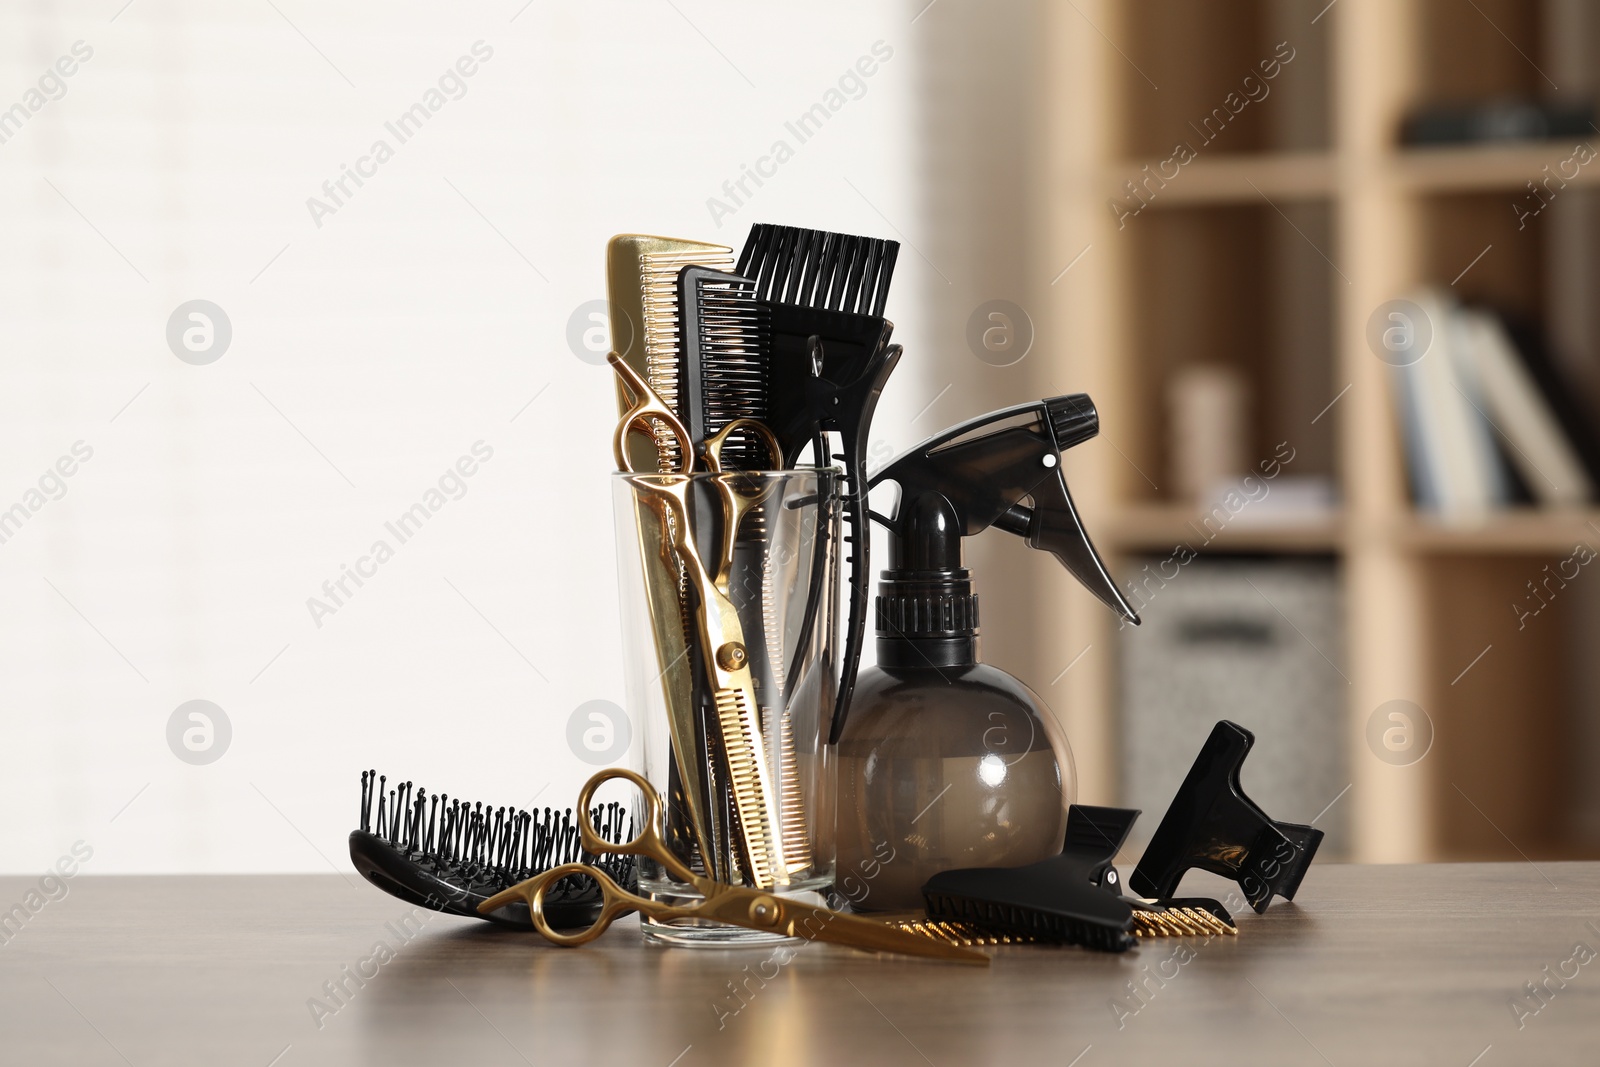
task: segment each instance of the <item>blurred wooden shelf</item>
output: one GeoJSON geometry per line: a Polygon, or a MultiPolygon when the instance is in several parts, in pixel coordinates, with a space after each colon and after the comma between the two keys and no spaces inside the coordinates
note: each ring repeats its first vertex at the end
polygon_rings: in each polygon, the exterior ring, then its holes
{"type": "MultiPolygon", "coordinates": [[[[1236,518],[1224,525],[1206,523],[1206,514],[1186,505],[1154,503],[1127,505],[1100,518],[1093,533],[1097,542],[1113,552],[1167,551],[1181,544],[1201,552],[1237,552],[1337,553],[1346,549],[1347,533],[1343,517],[1337,513],[1316,517],[1236,518]]],[[[1412,551],[1443,554],[1519,555],[1569,552],[1581,541],[1600,551],[1600,510],[1539,510],[1531,508],[1489,515],[1481,521],[1451,524],[1426,515],[1412,514],[1391,525],[1377,526],[1377,538],[1412,551]]]]}
{"type": "MultiPolygon", "coordinates": [[[[1102,194],[1113,201],[1134,203],[1125,183],[1144,185],[1149,207],[1157,209],[1201,205],[1242,205],[1331,198],[1340,192],[1347,172],[1338,153],[1327,151],[1270,151],[1255,153],[1203,155],[1178,168],[1175,176],[1167,178],[1160,168],[1161,160],[1127,159],[1107,166],[1098,177],[1102,194]]],[[[1385,154],[1373,174],[1382,182],[1404,191],[1426,193],[1517,191],[1545,177],[1544,168],[1568,185],[1584,187],[1600,186],[1600,160],[1559,167],[1573,157],[1576,141],[1553,140],[1505,145],[1448,146],[1404,149],[1385,154]]]]}
{"type": "Polygon", "coordinates": [[[1581,541],[1600,549],[1600,510],[1549,511],[1526,509],[1492,515],[1478,523],[1453,525],[1423,516],[1413,516],[1398,527],[1398,539],[1408,548],[1437,553],[1526,554],[1569,552],[1581,541]]]}
{"type": "Polygon", "coordinates": [[[1553,175],[1571,185],[1600,186],[1600,160],[1581,166],[1574,164],[1575,172],[1571,177],[1558,168],[1573,155],[1576,142],[1553,140],[1513,145],[1422,148],[1407,149],[1394,154],[1387,169],[1388,178],[1400,188],[1420,192],[1522,191],[1528,183],[1544,179],[1543,167],[1549,166],[1553,175]]]}
{"type": "MultiPolygon", "coordinates": [[[[1403,768],[1356,745],[1348,755],[1348,852],[1366,863],[1506,853],[1507,840],[1539,842],[1540,853],[1594,854],[1575,827],[1600,821],[1600,799],[1574,770],[1569,750],[1592,744],[1572,725],[1598,708],[1583,651],[1589,610],[1573,594],[1539,625],[1579,639],[1513,641],[1532,579],[1583,543],[1600,549],[1600,509],[1513,511],[1451,526],[1417,514],[1409,499],[1405,439],[1395,411],[1391,373],[1366,342],[1375,311],[1421,284],[1455,285],[1463,298],[1539,324],[1592,357],[1600,344],[1588,307],[1600,275],[1600,215],[1574,195],[1546,216],[1527,186],[1600,189],[1600,160],[1580,164],[1575,146],[1600,144],[1600,135],[1511,143],[1406,148],[1396,140],[1408,117],[1439,102],[1540,97],[1546,80],[1582,82],[1600,57],[1600,5],[1479,0],[1471,7],[1408,0],[1196,5],[1192,0],[1080,0],[1045,6],[1050,61],[1042,65],[1033,302],[1050,322],[1056,357],[1028,365],[1042,391],[1063,380],[1093,395],[1118,445],[1074,459],[1074,496],[1106,553],[1309,554],[1336,555],[1343,609],[1347,736],[1360,739],[1387,701],[1414,701],[1439,727],[1436,752],[1403,768]],[[1295,520],[1250,510],[1209,529],[1195,507],[1148,500],[1179,485],[1168,389],[1180,370],[1211,364],[1233,369],[1253,392],[1237,431],[1246,456],[1261,459],[1285,442],[1298,453],[1290,474],[1331,478],[1343,511],[1295,520]],[[1227,102],[1275,41],[1293,41],[1270,88],[1244,108],[1227,102]],[[1160,166],[1180,140],[1200,149],[1189,164],[1160,166]],[[1061,271],[1094,246],[1093,266],[1061,271]]],[[[1078,597],[1065,613],[1051,600],[1038,606],[1043,664],[1081,660],[1052,692],[1079,757],[1080,795],[1115,803],[1126,753],[1142,742],[1122,732],[1119,642],[1101,605],[1078,597]]]]}
{"type": "Polygon", "coordinates": [[[1127,200],[1129,196],[1125,183],[1131,181],[1137,185],[1146,179],[1145,166],[1165,183],[1152,181],[1149,187],[1155,191],[1148,205],[1153,208],[1202,204],[1260,204],[1264,201],[1301,200],[1332,196],[1338,186],[1334,154],[1327,152],[1266,152],[1262,153],[1203,155],[1178,168],[1177,175],[1167,180],[1159,168],[1160,160],[1128,160],[1109,166],[1100,180],[1109,198],[1127,200]]]}
{"type": "Polygon", "coordinates": [[[1097,542],[1116,552],[1171,550],[1181,544],[1200,552],[1273,552],[1318,553],[1339,551],[1343,542],[1342,523],[1337,515],[1309,518],[1259,519],[1242,514],[1221,526],[1214,520],[1207,526],[1205,514],[1187,505],[1152,504],[1124,506],[1099,520],[1094,533],[1097,542]]]}

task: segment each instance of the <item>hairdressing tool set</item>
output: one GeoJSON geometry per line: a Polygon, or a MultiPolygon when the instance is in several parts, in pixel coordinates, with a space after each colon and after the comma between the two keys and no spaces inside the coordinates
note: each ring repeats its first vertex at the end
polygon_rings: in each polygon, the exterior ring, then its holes
{"type": "Polygon", "coordinates": [[[820,531],[831,507],[843,507],[850,595],[840,676],[818,681],[828,705],[828,728],[812,749],[825,749],[846,708],[865,629],[867,574],[865,447],[875,403],[901,352],[887,342],[893,326],[882,316],[898,248],[897,242],[781,226],[757,225],[733,267],[730,248],[698,242],[638,235],[616,236],[608,247],[608,277],[621,423],[614,452],[620,469],[633,475],[640,556],[673,749],[664,834],[683,860],[717,878],[744,876],[759,886],[784,886],[813,867],[811,818],[798,780],[802,741],[786,707],[808,675],[803,655],[820,643],[831,653],[833,634],[814,634],[822,600],[835,598],[837,577],[824,559],[835,546],[815,535],[796,638],[786,642],[772,607],[782,561],[764,549],[764,534],[780,517],[754,490],[759,481],[732,472],[793,470],[807,454],[820,470],[839,458],[844,468],[825,480],[837,493],[818,493],[816,527],[820,531]],[[734,589],[759,589],[754,617],[741,620],[734,589]],[[707,474],[719,507],[697,503],[693,476],[707,474]],[[736,646],[742,661],[730,670],[721,653],[736,646]],[[761,639],[755,647],[742,639],[747,631],[761,639]]]}
{"type": "Polygon", "coordinates": [[[948,960],[988,962],[975,946],[1048,943],[1124,952],[1141,937],[1234,935],[1234,919],[1217,900],[1175,897],[1181,876],[1194,866],[1237,880],[1254,910],[1295,893],[1323,835],[1311,827],[1270,820],[1240,789],[1237,773],[1254,737],[1231,722],[1218,723],[1125,888],[1113,863],[1139,812],[1076,804],[1072,752],[1048,708],[1024,682],[980,661],[978,600],[961,542],[994,526],[1051,555],[1117,615],[1139,623],[1089,539],[1062,473],[1062,453],[1098,434],[1099,416],[1086,394],[1041,399],[973,418],[922,441],[868,480],[865,449],[878,400],[901,355],[884,314],[897,242],[760,223],[741,250],[696,241],[625,234],[608,243],[607,270],[619,420],[612,436],[624,600],[624,633],[646,633],[629,649],[630,699],[648,703],[644,776],[622,769],[603,770],[584,785],[574,813],[543,815],[468,806],[363,779],[362,829],[351,835],[352,860],[373,884],[419,904],[538,930],[557,945],[587,944],[624,913],[640,912],[650,938],[680,943],[652,929],[738,929],[948,960]],[[890,531],[890,558],[877,590],[877,664],[857,674],[868,608],[869,518],[890,531]],[[801,902],[799,894],[830,889],[838,869],[876,871],[853,915],[801,902]],[[616,778],[638,787],[637,834],[624,842],[620,807],[592,808],[597,788],[616,778]],[[888,515],[869,508],[868,492],[892,482],[900,494],[888,515]],[[847,587],[842,657],[832,609],[847,587]]]}

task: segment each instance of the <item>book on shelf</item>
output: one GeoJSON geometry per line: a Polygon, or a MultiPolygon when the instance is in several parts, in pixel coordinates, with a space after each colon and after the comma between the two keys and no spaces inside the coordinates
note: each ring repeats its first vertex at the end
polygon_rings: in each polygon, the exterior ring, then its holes
{"type": "Polygon", "coordinates": [[[1519,346],[1499,316],[1489,310],[1465,308],[1445,293],[1430,288],[1413,296],[1432,326],[1432,344],[1416,362],[1393,368],[1397,406],[1415,503],[1421,509],[1448,521],[1472,521],[1525,500],[1547,507],[1580,507],[1594,498],[1600,455],[1586,421],[1576,410],[1551,361],[1541,352],[1530,360],[1526,345],[1519,346]]]}
{"type": "Polygon", "coordinates": [[[1509,504],[1511,489],[1483,407],[1479,376],[1469,349],[1471,338],[1459,309],[1447,294],[1425,289],[1413,298],[1431,325],[1432,343],[1416,362],[1394,367],[1402,426],[1417,507],[1449,519],[1473,519],[1509,504]]]}
{"type": "Polygon", "coordinates": [[[1559,138],[1589,138],[1596,117],[1594,103],[1587,99],[1540,100],[1527,96],[1510,95],[1483,101],[1432,105],[1421,108],[1408,115],[1402,124],[1401,144],[1412,147],[1481,144],[1499,144],[1559,138]]]}
{"type": "Polygon", "coordinates": [[[1499,317],[1485,310],[1467,310],[1463,314],[1476,358],[1489,418],[1493,420],[1509,446],[1508,457],[1535,500],[1545,507],[1579,507],[1593,498],[1595,486],[1583,462],[1499,317]]]}

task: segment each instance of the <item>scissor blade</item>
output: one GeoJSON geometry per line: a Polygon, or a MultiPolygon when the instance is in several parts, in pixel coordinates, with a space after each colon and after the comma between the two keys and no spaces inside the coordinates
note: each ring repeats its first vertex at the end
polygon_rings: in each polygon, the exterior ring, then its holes
{"type": "Polygon", "coordinates": [[[889,927],[878,921],[823,908],[807,909],[784,903],[781,910],[791,936],[843,945],[867,951],[877,951],[982,965],[990,964],[990,957],[982,952],[889,927]]]}
{"type": "MultiPolygon", "coordinates": [[[[708,875],[725,881],[729,874],[721,868],[710,825],[711,809],[704,761],[701,754],[692,682],[693,670],[685,635],[685,626],[676,570],[668,565],[670,537],[662,528],[668,514],[656,511],[648,497],[637,500],[638,537],[645,578],[645,591],[659,663],[664,665],[660,674],[667,711],[672,747],[690,826],[708,875]]],[[[674,811],[669,794],[668,813],[674,811]]]]}

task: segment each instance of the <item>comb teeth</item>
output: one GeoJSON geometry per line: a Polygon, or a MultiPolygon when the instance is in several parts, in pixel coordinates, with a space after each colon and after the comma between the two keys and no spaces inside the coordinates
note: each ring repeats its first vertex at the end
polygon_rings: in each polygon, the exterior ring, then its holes
{"type": "Polygon", "coordinates": [[[801,784],[791,716],[786,710],[780,718],[779,733],[780,789],[781,829],[788,871],[793,875],[812,867],[813,859],[810,846],[810,837],[801,784]]]}
{"type": "MultiPolygon", "coordinates": [[[[731,257],[723,255],[708,256],[703,250],[667,252],[647,252],[640,256],[640,284],[643,313],[642,335],[645,358],[645,378],[667,406],[677,413],[682,411],[679,395],[679,356],[680,346],[677,292],[677,276],[682,267],[700,264],[724,270],[731,257]]],[[[663,431],[658,434],[657,447],[662,470],[675,469],[682,464],[677,443],[663,431]]]]}
{"type": "MultiPolygon", "coordinates": [[[[680,327],[682,338],[678,390],[686,394],[677,406],[696,441],[705,441],[735,419],[747,418],[768,421],[768,310],[755,298],[753,281],[733,274],[701,268],[682,270],[680,277],[680,327]]],[[[746,470],[760,465],[765,452],[755,444],[737,439],[723,450],[728,466],[746,470]]]]}
{"type": "Polygon", "coordinates": [[[769,224],[755,224],[741,252],[737,272],[755,280],[759,299],[814,308],[882,316],[900,244],[895,241],[769,224]]]}
{"type": "Polygon", "coordinates": [[[924,894],[929,915],[936,919],[951,920],[1029,937],[1041,942],[1076,944],[1104,951],[1121,952],[1131,947],[1136,941],[1129,927],[1094,923],[1067,918],[1017,906],[944,894],[929,893],[925,887],[924,894]]]}
{"type": "Polygon", "coordinates": [[[739,690],[724,688],[715,691],[715,700],[724,747],[730,787],[737,816],[739,834],[748,862],[747,872],[759,888],[788,884],[789,878],[780,831],[782,818],[768,809],[773,793],[768,782],[759,727],[739,690]]]}
{"type": "Polygon", "coordinates": [[[1237,928],[1201,907],[1172,907],[1162,911],[1135,910],[1133,916],[1135,935],[1142,938],[1159,937],[1181,937],[1227,935],[1237,935],[1237,928]]]}
{"type": "MultiPolygon", "coordinates": [[[[1207,937],[1219,935],[1237,935],[1237,928],[1202,908],[1172,908],[1164,912],[1134,911],[1134,935],[1141,938],[1180,937],[1207,937]]],[[[893,924],[902,930],[963,947],[979,947],[1015,944],[1038,944],[1051,940],[1035,934],[1014,933],[1003,929],[993,929],[970,921],[926,920],[900,920],[893,924]]]]}
{"type": "Polygon", "coordinates": [[[990,930],[970,923],[935,920],[899,920],[892,924],[900,930],[961,947],[982,947],[1015,944],[1030,944],[1039,942],[1035,937],[990,930]]]}

